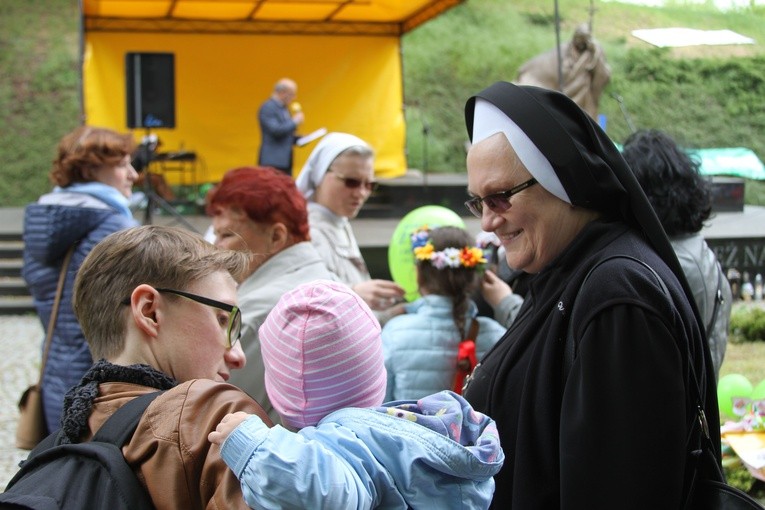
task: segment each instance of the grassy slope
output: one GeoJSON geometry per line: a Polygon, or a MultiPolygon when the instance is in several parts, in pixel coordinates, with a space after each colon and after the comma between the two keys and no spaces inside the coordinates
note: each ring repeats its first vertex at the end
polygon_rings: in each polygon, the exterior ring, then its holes
{"type": "MultiPolygon", "coordinates": [[[[434,171],[464,171],[465,132],[462,111],[466,98],[494,81],[514,79],[516,69],[527,59],[554,46],[553,1],[521,0],[468,0],[459,6],[405,36],[403,42],[409,166],[434,171]],[[422,144],[423,122],[430,128],[427,147],[422,144]]],[[[0,195],[3,205],[23,205],[49,188],[47,176],[55,145],[61,135],[79,123],[78,20],[77,0],[0,0],[0,161],[0,195]]],[[[698,146],[750,146],[765,160],[765,106],[759,111],[732,114],[696,83],[682,87],[631,82],[625,71],[631,49],[646,50],[649,46],[628,35],[632,29],[679,25],[707,29],[727,28],[765,42],[765,12],[721,14],[705,7],[653,9],[595,1],[594,34],[603,45],[613,70],[613,79],[601,103],[601,111],[609,117],[608,132],[618,142],[628,133],[627,123],[611,93],[620,93],[636,126],[665,128],[698,146]]],[[[752,46],[674,50],[667,57],[721,57],[765,55],[765,48],[760,44],[752,46]]],[[[569,0],[561,3],[561,40],[568,40],[576,25],[589,19],[590,0],[569,0]]],[[[748,203],[765,203],[765,186],[746,185],[748,203]]],[[[718,83],[731,82],[722,75],[718,83]]]]}
{"type": "Polygon", "coordinates": [[[56,145],[61,136],[79,123],[79,97],[77,0],[1,0],[0,5],[0,119],[0,161],[4,162],[0,169],[0,195],[3,205],[22,205],[50,188],[47,175],[56,145]]]}
{"type": "MultiPolygon", "coordinates": [[[[464,168],[464,145],[466,138],[462,110],[466,98],[496,80],[513,80],[519,66],[529,58],[555,46],[554,13],[553,2],[538,2],[534,0],[470,0],[404,37],[405,92],[410,166],[435,171],[454,171],[464,168]],[[430,127],[427,148],[423,148],[423,121],[430,127]]],[[[593,21],[594,34],[603,46],[613,71],[612,79],[601,101],[601,113],[608,115],[608,133],[615,141],[621,141],[631,132],[614,94],[621,96],[628,114],[636,128],[656,127],[667,130],[690,145],[701,147],[748,146],[765,160],[765,107],[760,94],[753,98],[753,111],[725,104],[725,97],[741,97],[738,79],[729,79],[722,73],[708,78],[701,76],[688,84],[642,79],[632,81],[627,69],[633,55],[644,55],[652,47],[630,35],[633,29],[678,26],[702,29],[729,29],[765,42],[765,10],[723,14],[705,6],[655,9],[616,3],[595,2],[596,8],[593,21]]],[[[667,51],[662,60],[704,59],[765,58],[765,45],[737,46],[684,48],[667,51]]],[[[589,0],[561,1],[561,41],[569,40],[576,25],[589,20],[589,0]]],[[[752,197],[762,197],[762,186],[749,186],[752,197]]],[[[763,74],[760,70],[759,91],[764,91],[763,74]]]]}

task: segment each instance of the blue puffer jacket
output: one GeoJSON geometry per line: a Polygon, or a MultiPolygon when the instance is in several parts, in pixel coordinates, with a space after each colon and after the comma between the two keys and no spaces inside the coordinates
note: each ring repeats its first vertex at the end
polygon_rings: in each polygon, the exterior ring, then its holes
{"type": "Polygon", "coordinates": [[[404,509],[477,510],[489,507],[495,488],[494,476],[505,462],[495,423],[490,417],[474,411],[467,401],[453,393],[444,391],[416,401],[391,402],[376,408],[345,408],[329,414],[316,425],[293,433],[278,425],[270,428],[256,416],[251,417],[237,427],[222,445],[221,456],[240,480],[245,501],[253,508],[308,509],[404,509]]]}
{"type": "MultiPolygon", "coordinates": [[[[448,296],[428,295],[406,305],[407,313],[393,318],[384,325],[382,332],[383,350],[388,377],[385,400],[415,400],[439,391],[452,389],[456,373],[456,366],[459,344],[464,339],[455,326],[452,317],[452,304],[448,296]]],[[[466,317],[466,324],[468,328],[473,317],[478,318],[479,330],[476,340],[476,352],[479,360],[505,333],[506,328],[489,317],[477,317],[477,306],[471,301],[466,317]]]]}
{"type": "Polygon", "coordinates": [[[89,349],[72,309],[71,302],[74,280],[78,269],[93,246],[109,234],[125,228],[137,225],[136,221],[113,209],[94,197],[79,193],[64,192],[44,195],[38,203],[29,205],[25,210],[23,267],[22,274],[32,295],[38,315],[45,331],[49,321],[63,259],[72,244],[78,243],[68,269],[57,321],[43,378],[42,390],[46,422],[50,431],[59,429],[64,393],[78,382],[93,362],[89,349]]]}

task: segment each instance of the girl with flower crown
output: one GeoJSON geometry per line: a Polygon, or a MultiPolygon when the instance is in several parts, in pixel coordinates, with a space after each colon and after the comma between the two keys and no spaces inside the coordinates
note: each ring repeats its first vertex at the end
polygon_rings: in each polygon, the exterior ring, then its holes
{"type": "Polygon", "coordinates": [[[406,313],[390,319],[383,328],[382,335],[385,364],[388,375],[385,400],[417,399],[442,390],[455,389],[455,380],[459,381],[460,368],[466,368],[457,360],[461,353],[476,361],[505,333],[506,328],[491,318],[477,316],[477,307],[470,296],[478,287],[486,260],[481,249],[476,247],[470,234],[465,229],[454,227],[442,227],[431,230],[424,226],[412,234],[412,246],[416,261],[418,290],[422,297],[404,306],[406,313]],[[462,344],[469,336],[474,342],[474,354],[466,353],[467,344],[462,344]]]}

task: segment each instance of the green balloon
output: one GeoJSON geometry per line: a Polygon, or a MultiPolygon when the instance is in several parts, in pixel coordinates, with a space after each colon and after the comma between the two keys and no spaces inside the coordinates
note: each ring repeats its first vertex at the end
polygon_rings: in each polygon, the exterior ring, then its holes
{"type": "Polygon", "coordinates": [[[751,383],[745,376],[738,374],[728,374],[719,380],[717,386],[718,403],[720,411],[721,417],[726,417],[730,419],[737,420],[738,418],[733,411],[733,398],[750,398],[753,391],[753,387],[751,383]]]}
{"type": "Polygon", "coordinates": [[[450,209],[441,206],[430,205],[417,208],[406,214],[401,220],[394,231],[389,244],[388,253],[388,262],[391,275],[394,281],[406,290],[405,298],[411,302],[419,297],[416,275],[415,260],[411,244],[411,233],[426,224],[430,229],[443,226],[452,226],[465,228],[465,224],[461,217],[450,209]]]}

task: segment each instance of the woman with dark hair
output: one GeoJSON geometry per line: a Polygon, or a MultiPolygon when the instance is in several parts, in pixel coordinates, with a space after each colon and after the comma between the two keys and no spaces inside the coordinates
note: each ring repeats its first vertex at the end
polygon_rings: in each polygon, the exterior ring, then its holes
{"type": "Polygon", "coordinates": [[[137,225],[128,206],[133,184],[138,176],[131,163],[134,142],[131,136],[102,128],[83,126],[73,130],[60,140],[50,175],[51,180],[56,186],[52,192],[42,195],[38,201],[26,207],[24,221],[24,263],[22,274],[33,297],[38,315],[45,330],[48,326],[56,294],[58,280],[67,252],[74,246],[71,260],[67,268],[58,314],[42,379],[42,391],[45,419],[49,431],[60,429],[64,395],[69,388],[78,383],[93,362],[89,348],[72,310],[71,301],[74,278],[85,257],[94,245],[113,232],[137,225]]]}
{"type": "Polygon", "coordinates": [[[531,274],[520,312],[504,336],[480,361],[463,393],[474,408],[495,418],[506,459],[497,479],[493,508],[538,509],[562,508],[683,509],[699,464],[690,450],[707,426],[719,468],[719,421],[714,374],[701,320],[692,302],[693,296],[667,236],[632,172],[611,140],[589,116],[564,94],[546,89],[498,82],[469,99],[464,110],[472,144],[467,157],[469,210],[481,220],[482,230],[496,233],[504,247],[509,267],[531,274]],[[704,405],[706,418],[698,412],[697,403],[704,405]]]}
{"type": "Polygon", "coordinates": [[[244,250],[251,254],[249,268],[237,291],[242,317],[242,347],[248,360],[247,368],[234,372],[229,382],[248,392],[266,411],[275,423],[280,419],[268,399],[264,383],[264,369],[258,331],[266,317],[282,295],[299,285],[318,279],[333,279],[310,240],[306,202],[291,177],[273,168],[242,167],[228,171],[220,182],[207,196],[207,214],[211,216],[216,245],[227,249],[244,250]]]}
{"type": "Polygon", "coordinates": [[[482,251],[476,247],[469,233],[463,229],[455,227],[440,227],[432,230],[420,229],[411,236],[416,262],[418,290],[423,297],[405,305],[406,313],[392,318],[385,324],[382,334],[387,380],[385,400],[415,400],[439,391],[453,389],[458,369],[458,360],[461,342],[469,338],[474,341],[475,355],[479,357],[489,350],[504,333],[505,328],[491,318],[477,316],[477,306],[469,297],[478,287],[485,262],[482,251]]]}
{"type": "Polygon", "coordinates": [[[694,299],[704,323],[715,372],[718,379],[726,348],[732,300],[730,285],[714,253],[709,247],[700,232],[712,212],[712,195],[708,180],[699,173],[700,164],[683,151],[668,134],[657,130],[641,130],[630,135],[625,142],[622,154],[632,170],[654,209],[668,236],[692,291],[694,299]]]}

